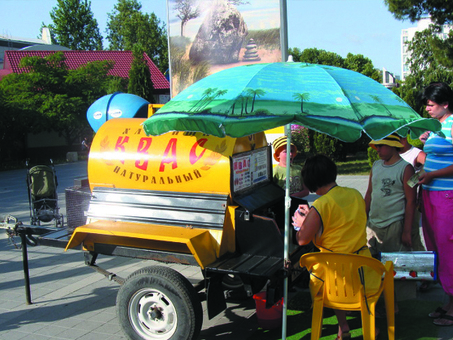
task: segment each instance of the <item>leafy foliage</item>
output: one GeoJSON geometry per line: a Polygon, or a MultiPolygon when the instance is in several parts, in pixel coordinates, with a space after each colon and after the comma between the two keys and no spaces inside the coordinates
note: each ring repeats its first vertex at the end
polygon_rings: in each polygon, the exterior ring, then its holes
{"type": "Polygon", "coordinates": [[[133,54],[134,58],[132,62],[130,71],[129,72],[129,78],[128,93],[137,95],[141,97],[151,103],[155,103],[155,99],[153,93],[154,87],[151,79],[151,75],[148,64],[144,57],[144,48],[140,45],[136,45],[133,50],[133,54]]]}
{"type": "MultiPolygon", "coordinates": [[[[379,70],[374,67],[371,60],[360,54],[355,55],[350,53],[344,58],[335,53],[313,48],[306,49],[302,51],[298,48],[289,48],[289,54],[293,56],[294,61],[333,66],[349,69],[363,74],[377,81],[382,78],[379,70]]],[[[357,141],[353,143],[346,143],[327,135],[316,132],[312,130],[305,131],[301,130],[297,131],[293,131],[293,136],[301,132],[305,135],[295,139],[308,140],[308,148],[312,154],[319,153],[324,154],[336,160],[345,160],[347,154],[366,150],[369,140],[368,136],[363,136],[357,141]]]]}
{"type": "Polygon", "coordinates": [[[292,143],[296,146],[298,151],[297,156],[298,157],[304,157],[304,158],[309,155],[310,149],[309,130],[306,128],[302,126],[298,125],[292,125],[291,128],[291,139],[292,143]]]}
{"type": "Polygon", "coordinates": [[[147,54],[161,71],[164,72],[168,69],[168,45],[165,24],[160,21],[154,13],[148,14],[141,13],[141,4],[136,0],[118,0],[118,2],[114,7],[113,12],[108,14],[108,19],[106,32],[110,50],[133,50],[134,45],[139,44],[143,46],[147,54]]]}
{"type": "MultiPolygon", "coordinates": [[[[430,29],[431,33],[435,32],[440,33],[444,24],[453,24],[453,1],[429,0],[384,0],[390,11],[394,14],[395,18],[402,20],[408,19],[413,22],[429,16],[434,24],[430,29]]],[[[434,37],[429,37],[429,44],[432,51],[435,56],[438,63],[446,67],[453,68],[453,31],[450,31],[448,38],[443,40],[441,39],[431,39],[434,37]]],[[[419,38],[419,42],[426,43],[422,42],[419,38]]]]}
{"type": "Polygon", "coordinates": [[[103,50],[102,37],[99,31],[97,20],[93,16],[91,9],[91,2],[87,0],[57,0],[58,6],[54,7],[50,14],[53,24],[47,25],[50,29],[52,38],[55,43],[73,50],[103,50]]]}
{"type": "Polygon", "coordinates": [[[441,25],[445,23],[453,22],[453,2],[449,1],[429,0],[385,0],[385,2],[388,7],[390,12],[392,12],[397,19],[404,20],[408,19],[413,22],[430,15],[433,21],[441,25]]]}
{"type": "Polygon", "coordinates": [[[382,79],[382,75],[380,71],[374,67],[372,61],[368,58],[367,58],[360,54],[355,55],[349,52],[344,62],[344,68],[360,73],[378,82],[382,79]]]}
{"type": "Polygon", "coordinates": [[[66,57],[60,51],[44,58],[36,57],[26,57],[21,60],[20,67],[26,67],[30,72],[11,74],[5,77],[0,83],[0,88],[3,94],[3,102],[7,109],[5,114],[15,117],[15,128],[26,134],[53,130],[62,134],[69,145],[80,138],[81,132],[89,126],[85,114],[90,105],[101,96],[106,94],[105,88],[108,81],[107,73],[113,66],[111,62],[103,61],[89,63],[76,70],[69,70],[64,62],[66,57]]]}
{"type": "Polygon", "coordinates": [[[293,56],[293,60],[296,62],[305,62],[315,64],[329,65],[331,66],[344,67],[344,58],[337,54],[333,52],[329,52],[315,48],[309,48],[302,51],[298,47],[289,49],[289,54],[293,56]]]}
{"type": "Polygon", "coordinates": [[[376,150],[371,147],[368,147],[367,151],[368,157],[368,163],[371,169],[374,163],[374,162],[380,159],[378,154],[376,150]]]}
{"type": "Polygon", "coordinates": [[[428,117],[422,104],[419,99],[419,95],[421,90],[430,83],[434,81],[443,81],[453,86],[453,68],[443,65],[442,60],[438,58],[438,54],[435,53],[436,49],[432,47],[442,41],[436,34],[437,28],[432,25],[429,29],[416,33],[413,39],[408,43],[408,49],[411,53],[411,57],[408,62],[409,62],[411,72],[406,78],[403,86],[394,90],[395,92],[422,116],[428,117]]]}

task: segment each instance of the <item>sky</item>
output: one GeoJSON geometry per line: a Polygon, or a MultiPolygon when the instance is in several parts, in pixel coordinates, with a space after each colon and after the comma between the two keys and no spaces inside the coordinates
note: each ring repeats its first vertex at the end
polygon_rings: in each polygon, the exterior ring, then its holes
{"type": "MultiPolygon", "coordinates": [[[[287,0],[288,47],[296,47],[302,50],[306,48],[316,48],[336,53],[345,58],[348,53],[361,54],[370,59],[375,67],[380,69],[384,68],[396,75],[401,75],[401,54],[400,37],[402,29],[417,26],[413,22],[396,20],[387,9],[383,0],[287,0]]],[[[49,14],[57,4],[57,0],[0,0],[0,35],[11,37],[32,38],[37,38],[42,23],[52,24],[49,14]]],[[[112,12],[117,0],[91,0],[91,9],[99,26],[100,32],[104,37],[108,18],[107,14],[112,12]]],[[[147,13],[154,12],[158,18],[167,24],[167,7],[166,0],[139,0],[142,5],[142,11],[147,13]]]]}

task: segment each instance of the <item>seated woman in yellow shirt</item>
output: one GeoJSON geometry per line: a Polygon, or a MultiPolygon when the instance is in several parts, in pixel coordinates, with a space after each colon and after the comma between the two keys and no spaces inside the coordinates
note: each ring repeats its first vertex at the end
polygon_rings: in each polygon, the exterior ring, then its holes
{"type": "MultiPolygon", "coordinates": [[[[296,238],[299,245],[305,245],[311,242],[323,252],[353,253],[371,257],[371,254],[367,246],[366,233],[366,223],[367,219],[364,200],[361,194],[355,189],[338,186],[336,182],[337,170],[335,163],[324,155],[317,155],[306,160],[302,171],[305,187],[321,196],[313,204],[311,208],[306,205],[300,205],[299,210],[294,213],[293,220],[293,226],[297,230],[296,238]]],[[[339,326],[337,339],[350,339],[349,326],[346,320],[346,311],[335,310],[339,326]]],[[[310,283],[310,292],[314,297],[322,286],[323,273],[317,268],[313,268],[310,283]]],[[[374,273],[365,271],[366,288],[371,292],[378,289],[380,278],[374,273]]]]}

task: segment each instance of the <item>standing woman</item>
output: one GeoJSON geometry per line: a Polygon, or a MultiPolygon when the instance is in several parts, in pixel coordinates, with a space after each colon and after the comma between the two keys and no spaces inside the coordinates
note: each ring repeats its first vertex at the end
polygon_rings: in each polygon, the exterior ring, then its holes
{"type": "Polygon", "coordinates": [[[422,226],[427,250],[438,252],[438,277],[443,289],[448,296],[448,302],[428,315],[434,319],[433,324],[440,326],[453,326],[453,259],[452,255],[453,247],[453,148],[452,140],[453,134],[452,128],[453,122],[453,91],[446,83],[436,82],[426,87],[423,93],[423,99],[426,106],[426,110],[432,118],[438,119],[442,125],[441,133],[430,133],[424,147],[426,158],[424,166],[425,173],[420,175],[419,184],[422,184],[423,191],[422,226]]]}

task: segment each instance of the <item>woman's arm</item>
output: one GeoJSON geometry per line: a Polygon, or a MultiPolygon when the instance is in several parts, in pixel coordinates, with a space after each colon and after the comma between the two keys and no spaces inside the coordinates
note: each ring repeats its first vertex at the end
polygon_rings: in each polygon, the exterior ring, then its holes
{"type": "Polygon", "coordinates": [[[364,199],[365,200],[366,212],[367,218],[368,218],[370,210],[371,201],[372,187],[372,171],[371,169],[369,177],[368,186],[364,199]]]}
{"type": "Polygon", "coordinates": [[[313,207],[309,209],[307,205],[300,205],[299,208],[303,214],[300,214],[297,210],[294,214],[293,219],[293,225],[301,228],[296,234],[296,238],[299,245],[305,245],[309,243],[313,240],[315,236],[321,229],[322,221],[317,211],[313,207]]]}
{"type": "Polygon", "coordinates": [[[423,151],[421,151],[417,156],[414,162],[415,163],[414,166],[419,165],[424,165],[425,163],[426,157],[426,153],[423,151]]]}
{"type": "Polygon", "coordinates": [[[434,178],[448,177],[453,176],[453,165],[449,165],[451,166],[445,167],[445,168],[430,172],[425,172],[421,174],[420,175],[418,184],[427,184],[431,182],[434,178]]]}
{"type": "Polygon", "coordinates": [[[416,205],[416,194],[417,190],[416,187],[410,187],[407,183],[408,181],[415,172],[413,167],[411,165],[407,165],[404,172],[403,177],[403,185],[406,203],[405,206],[404,223],[402,237],[401,242],[407,247],[411,248],[412,245],[411,236],[413,222],[416,205]]]}

